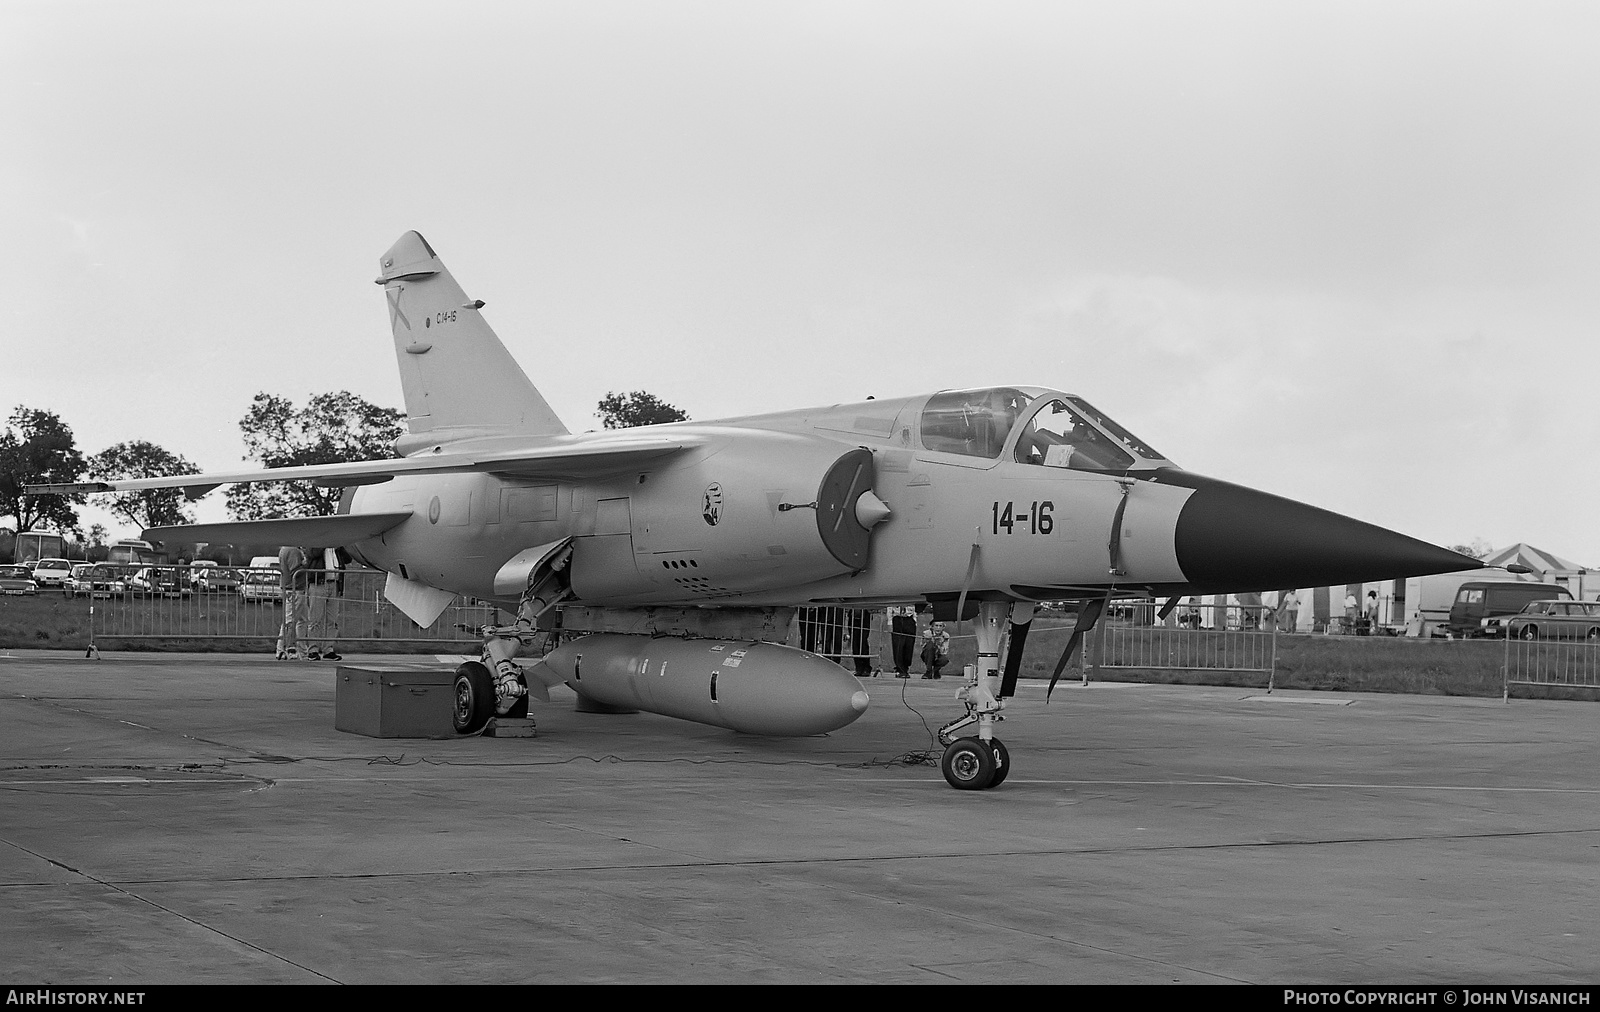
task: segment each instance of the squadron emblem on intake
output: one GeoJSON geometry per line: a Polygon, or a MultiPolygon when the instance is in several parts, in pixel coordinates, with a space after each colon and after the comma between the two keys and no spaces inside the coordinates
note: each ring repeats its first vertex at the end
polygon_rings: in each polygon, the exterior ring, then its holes
{"type": "Polygon", "coordinates": [[[702,516],[708,525],[715,526],[719,523],[722,510],[722,491],[719,483],[713,483],[704,492],[702,516]]]}

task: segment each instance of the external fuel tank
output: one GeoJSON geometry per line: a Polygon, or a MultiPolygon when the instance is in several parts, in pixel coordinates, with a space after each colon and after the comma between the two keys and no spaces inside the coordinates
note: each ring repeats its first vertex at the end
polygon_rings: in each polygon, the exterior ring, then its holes
{"type": "Polygon", "coordinates": [[[868,696],[855,677],[834,662],[810,652],[769,642],[699,639],[618,634],[592,634],[559,647],[541,660],[577,692],[603,704],[640,710],[758,735],[803,736],[830,732],[853,722],[868,706],[868,696]]]}

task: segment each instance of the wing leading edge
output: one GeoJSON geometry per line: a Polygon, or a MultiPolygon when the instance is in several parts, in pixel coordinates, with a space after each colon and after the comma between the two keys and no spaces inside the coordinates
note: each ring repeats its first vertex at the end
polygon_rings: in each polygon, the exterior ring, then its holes
{"type": "Polygon", "coordinates": [[[24,486],[26,494],[77,494],[179,488],[206,491],[227,483],[305,480],[331,487],[381,483],[398,475],[461,472],[485,472],[520,477],[585,479],[626,470],[700,445],[700,439],[686,435],[609,439],[605,441],[578,440],[522,450],[473,452],[440,452],[383,460],[149,478],[24,486]]]}
{"type": "Polygon", "coordinates": [[[399,525],[412,515],[411,511],[399,512],[354,514],[156,527],[145,530],[142,536],[151,542],[178,541],[186,543],[233,544],[286,544],[320,546],[342,546],[375,537],[399,525]]]}

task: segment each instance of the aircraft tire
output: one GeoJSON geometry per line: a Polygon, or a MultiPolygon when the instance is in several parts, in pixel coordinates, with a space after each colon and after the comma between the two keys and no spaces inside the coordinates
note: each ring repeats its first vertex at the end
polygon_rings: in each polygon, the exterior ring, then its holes
{"type": "Polygon", "coordinates": [[[959,790],[981,790],[990,786],[995,774],[995,761],[994,750],[983,746],[976,737],[963,737],[947,747],[941,759],[941,770],[949,785],[959,790]]]}
{"type": "Polygon", "coordinates": [[[487,667],[477,661],[469,661],[460,665],[456,670],[453,682],[453,702],[452,721],[457,734],[473,734],[481,730],[493,714],[495,705],[495,692],[493,680],[487,667]]]}
{"type": "Polygon", "coordinates": [[[1007,748],[999,738],[992,738],[989,743],[994,756],[995,764],[995,773],[988,786],[992,788],[998,786],[1006,780],[1011,768],[1011,762],[1007,748]]]}

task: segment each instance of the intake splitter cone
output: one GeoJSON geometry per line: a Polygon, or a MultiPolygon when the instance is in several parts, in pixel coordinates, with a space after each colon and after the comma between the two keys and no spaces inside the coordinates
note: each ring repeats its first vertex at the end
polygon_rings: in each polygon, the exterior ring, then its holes
{"type": "Polygon", "coordinates": [[[1478,560],[1384,528],[1278,496],[1184,471],[1163,470],[1155,481],[1195,489],[1179,513],[1174,534],[1176,560],[1195,591],[1217,593],[1344,585],[1482,568],[1478,560]]]}

